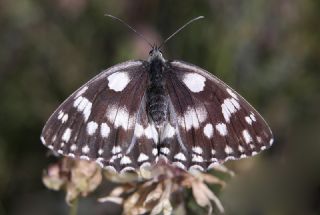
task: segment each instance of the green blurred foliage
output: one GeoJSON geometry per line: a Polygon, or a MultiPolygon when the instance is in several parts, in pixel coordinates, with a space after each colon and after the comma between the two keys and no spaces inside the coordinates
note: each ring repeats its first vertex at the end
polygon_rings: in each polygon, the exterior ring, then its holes
{"type": "MultiPolygon", "coordinates": [[[[149,50],[139,39],[119,23],[103,16],[104,13],[110,13],[128,21],[131,25],[135,26],[153,40],[160,41],[192,17],[204,15],[206,19],[193,24],[166,44],[164,55],[170,59],[182,59],[200,66],[215,74],[238,91],[251,102],[268,121],[275,135],[275,144],[271,149],[253,158],[238,161],[228,162],[228,166],[236,171],[237,175],[221,193],[227,214],[320,214],[320,113],[319,109],[320,101],[320,2],[315,0],[264,0],[232,1],[215,0],[207,1],[199,0],[195,1],[145,0],[134,1],[126,0],[117,1],[61,0],[51,1],[29,0],[20,1],[2,0],[0,4],[0,180],[0,214],[68,214],[68,209],[63,198],[63,194],[49,191],[41,184],[42,171],[49,162],[46,149],[41,145],[39,138],[42,127],[49,116],[65,98],[81,85],[103,69],[115,64],[129,59],[146,58],[149,50]]],[[[106,206],[96,203],[93,197],[80,201],[79,214],[109,214],[106,206]]]]}

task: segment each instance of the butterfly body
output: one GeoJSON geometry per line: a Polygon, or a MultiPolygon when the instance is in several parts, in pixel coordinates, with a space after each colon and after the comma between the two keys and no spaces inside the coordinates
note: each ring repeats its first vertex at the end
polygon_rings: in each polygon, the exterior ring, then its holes
{"type": "Polygon", "coordinates": [[[122,172],[133,170],[153,165],[162,161],[168,162],[185,170],[197,169],[203,171],[231,159],[238,159],[254,155],[272,146],[273,140],[271,131],[266,123],[257,111],[244,99],[236,92],[216,77],[204,70],[191,64],[176,60],[168,61],[163,58],[161,53],[157,48],[153,48],[147,61],[140,60],[134,61],[128,61],[114,66],[102,72],[81,87],[62,103],[49,119],[43,130],[41,138],[43,144],[52,150],[62,155],[76,158],[96,161],[101,167],[122,172]]]}
{"type": "Polygon", "coordinates": [[[158,127],[167,119],[168,105],[167,96],[168,96],[165,85],[165,71],[166,73],[165,61],[162,56],[160,50],[159,52],[156,47],[150,54],[149,63],[149,83],[147,91],[147,111],[150,118],[158,127]]]}

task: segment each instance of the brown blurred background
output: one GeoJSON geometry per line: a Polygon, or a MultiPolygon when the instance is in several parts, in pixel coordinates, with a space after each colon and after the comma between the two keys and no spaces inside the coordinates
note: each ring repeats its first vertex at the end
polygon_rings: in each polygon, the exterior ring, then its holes
{"type": "MultiPolygon", "coordinates": [[[[146,45],[122,25],[109,18],[104,17],[104,13],[110,13],[123,19],[137,28],[152,40],[161,41],[189,19],[203,14],[206,19],[194,23],[166,44],[164,54],[167,59],[181,59],[207,69],[233,87],[253,104],[269,123],[275,135],[275,144],[271,149],[253,158],[237,161],[231,161],[226,164],[237,173],[220,195],[227,214],[263,215],[302,214],[315,215],[320,213],[320,24],[320,1],[312,0],[253,0],[241,1],[237,0],[185,1],[160,0],[150,1],[110,0],[112,1],[66,0],[44,1],[38,0],[1,0],[0,5],[0,214],[68,214],[68,208],[64,200],[64,193],[46,190],[41,181],[42,172],[51,160],[47,156],[47,151],[40,142],[39,137],[43,126],[50,115],[67,96],[100,71],[115,64],[129,59],[146,58],[150,49],[146,45]]],[[[110,214],[107,207],[97,203],[94,197],[80,200],[79,214],[110,214]]]]}

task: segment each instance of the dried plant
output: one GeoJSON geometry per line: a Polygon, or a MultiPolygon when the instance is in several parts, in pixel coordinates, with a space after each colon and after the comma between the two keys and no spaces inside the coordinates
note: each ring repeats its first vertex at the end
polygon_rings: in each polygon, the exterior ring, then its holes
{"type": "Polygon", "coordinates": [[[67,158],[63,158],[56,164],[50,165],[43,175],[43,184],[50,189],[55,190],[59,190],[63,189],[66,193],[66,200],[69,205],[76,199],[80,196],[86,196],[97,188],[100,184],[102,180],[101,168],[96,165],[96,163],[83,160],[74,160],[67,158]]]}
{"type": "MultiPolygon", "coordinates": [[[[201,207],[207,208],[208,214],[212,214],[214,204],[221,213],[225,211],[220,201],[208,185],[218,185],[222,188],[226,183],[217,177],[210,174],[197,172],[187,172],[177,167],[165,163],[161,163],[151,168],[146,168],[142,169],[136,173],[132,172],[121,174],[108,171],[104,171],[105,178],[119,184],[107,196],[99,199],[100,202],[112,202],[122,206],[124,215],[137,215],[147,213],[151,215],[162,214],[166,215],[173,214],[186,214],[185,208],[187,205],[188,193],[192,193],[195,202],[201,207]]],[[[72,160],[64,158],[57,164],[50,165],[47,171],[45,171],[43,178],[43,182],[49,189],[66,191],[66,201],[70,204],[80,196],[86,196],[97,188],[102,180],[102,171],[95,163],[81,160],[72,160]]],[[[222,166],[216,166],[216,170],[225,172],[232,174],[229,170],[222,166]]]]}

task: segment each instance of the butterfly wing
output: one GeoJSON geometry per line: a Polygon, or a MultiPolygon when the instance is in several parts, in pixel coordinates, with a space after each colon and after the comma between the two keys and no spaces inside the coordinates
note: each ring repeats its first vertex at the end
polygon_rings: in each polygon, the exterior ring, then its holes
{"type": "Polygon", "coordinates": [[[237,159],[254,155],[263,150],[271,146],[273,142],[272,132],[264,120],[260,115],[249,103],[230,87],[216,77],[210,74],[206,71],[196,66],[180,61],[167,62],[167,87],[171,104],[170,115],[176,116],[176,123],[179,127],[176,131],[176,138],[172,138],[171,141],[179,142],[179,144],[171,144],[169,159],[174,163],[181,167],[188,168],[196,168],[202,170],[209,168],[218,163],[221,163],[230,159],[237,159]]]}
{"type": "Polygon", "coordinates": [[[43,130],[41,138],[43,144],[52,150],[60,154],[71,157],[89,160],[95,160],[103,167],[118,171],[133,170],[143,162],[147,161],[152,162],[154,158],[152,151],[155,146],[155,139],[152,130],[152,125],[149,125],[145,109],[145,101],[144,97],[148,81],[148,63],[143,61],[129,61],[110,68],[102,72],[80,88],[61,104],[59,108],[54,112],[47,122],[43,130]]]}

